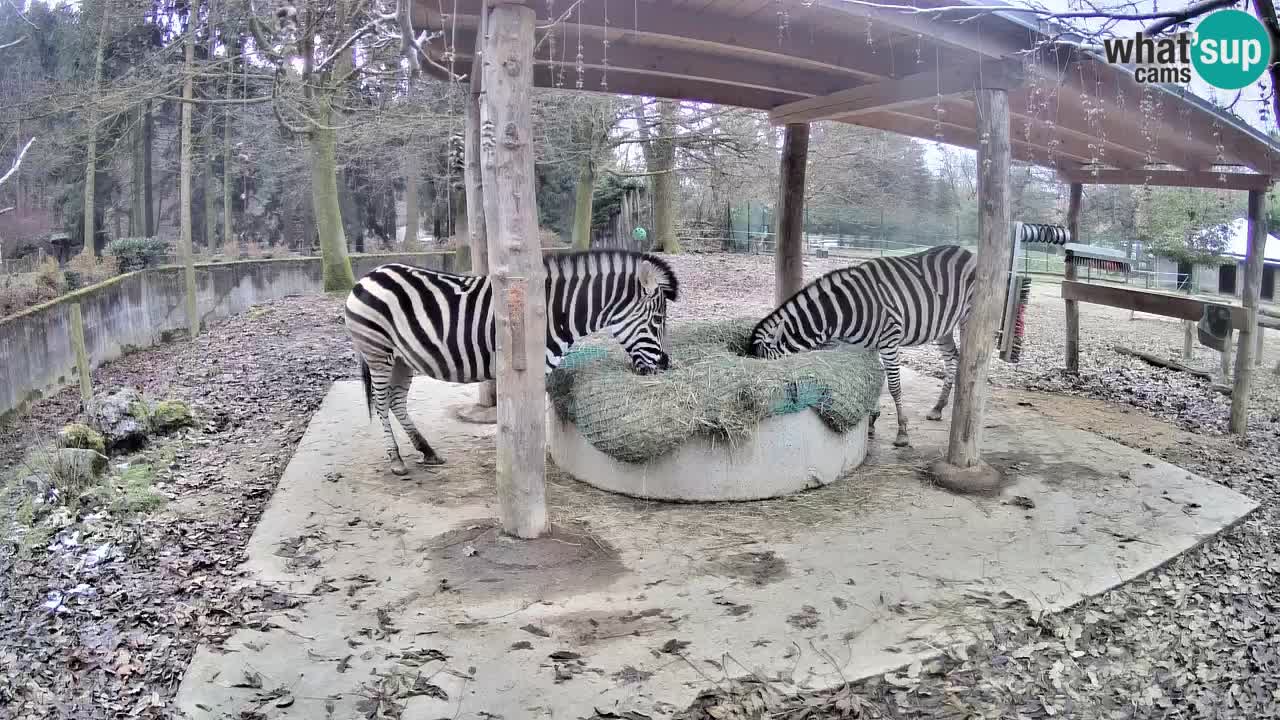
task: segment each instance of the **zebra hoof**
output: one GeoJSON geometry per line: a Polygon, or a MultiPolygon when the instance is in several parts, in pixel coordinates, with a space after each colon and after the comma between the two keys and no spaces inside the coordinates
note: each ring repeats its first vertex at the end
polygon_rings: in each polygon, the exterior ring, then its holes
{"type": "Polygon", "coordinates": [[[900,448],[909,446],[909,440],[908,436],[904,434],[899,434],[893,442],[893,445],[900,448]]]}
{"type": "Polygon", "coordinates": [[[445,464],[445,460],[437,455],[433,455],[429,456],[424,456],[418,463],[425,466],[436,466],[445,464]]]}
{"type": "Polygon", "coordinates": [[[392,474],[401,477],[408,475],[408,470],[403,463],[395,463],[391,465],[391,470],[392,474]]]}
{"type": "Polygon", "coordinates": [[[926,418],[931,421],[940,421],[942,418],[942,414],[941,410],[931,410],[926,414],[926,418]]]}

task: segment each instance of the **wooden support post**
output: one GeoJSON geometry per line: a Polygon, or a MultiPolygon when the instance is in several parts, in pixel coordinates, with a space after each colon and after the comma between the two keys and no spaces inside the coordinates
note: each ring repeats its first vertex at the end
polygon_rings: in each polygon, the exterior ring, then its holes
{"type": "Polygon", "coordinates": [[[1223,349],[1220,355],[1220,379],[1223,384],[1229,384],[1231,376],[1232,352],[1232,346],[1233,338],[1230,331],[1224,341],[1223,349]]]}
{"type": "Polygon", "coordinates": [[[1254,367],[1260,367],[1263,363],[1263,356],[1265,336],[1265,329],[1260,324],[1257,328],[1254,367]]]}
{"type": "MultiPolygon", "coordinates": [[[[1066,370],[1071,373],[1079,373],[1079,306],[1076,300],[1065,300],[1065,325],[1066,329],[1065,350],[1065,360],[1066,370]]],[[[1082,202],[1083,184],[1073,182],[1070,186],[1069,202],[1066,221],[1071,242],[1078,242],[1079,218],[1082,202]]],[[[1065,279],[1074,282],[1077,278],[1076,266],[1068,261],[1065,265],[1065,279]]]]}
{"type": "Polygon", "coordinates": [[[778,225],[778,237],[775,253],[775,304],[780,305],[803,287],[804,282],[803,263],[803,239],[805,180],[810,129],[808,123],[788,123],[785,128],[780,170],[778,225]]]}
{"type": "Polygon", "coordinates": [[[505,532],[523,538],[534,538],[546,533],[548,522],[545,501],[545,401],[546,275],[538,236],[531,120],[531,101],[535,11],[530,7],[499,2],[490,8],[485,23],[480,117],[484,202],[490,276],[494,290],[496,338],[497,416],[498,425],[496,465],[500,518],[505,532]]]}
{"type": "MultiPolygon", "coordinates": [[[[481,276],[488,275],[489,267],[485,222],[484,187],[482,176],[480,149],[480,107],[482,87],[483,64],[479,52],[473,60],[465,117],[464,158],[464,181],[466,192],[466,207],[468,238],[470,249],[471,274],[481,276]]],[[[476,406],[480,413],[473,413],[473,419],[489,422],[495,422],[493,409],[496,405],[496,385],[493,380],[480,382],[476,406]]]]}
{"type": "Polygon", "coordinates": [[[962,335],[947,453],[944,461],[934,465],[935,476],[940,483],[953,489],[977,491],[994,489],[1000,482],[1000,473],[981,461],[980,453],[987,388],[987,370],[1004,299],[1005,278],[1012,246],[1010,227],[1010,175],[1011,151],[1009,98],[1007,89],[984,87],[977,91],[977,136],[983,139],[977,151],[979,219],[979,232],[974,283],[976,289],[962,335]]]}
{"type": "Polygon", "coordinates": [[[1264,251],[1268,235],[1265,205],[1265,190],[1250,190],[1248,202],[1248,244],[1242,293],[1242,302],[1246,316],[1239,328],[1239,344],[1237,349],[1229,427],[1229,433],[1240,435],[1247,435],[1247,422],[1253,367],[1254,333],[1261,333],[1262,329],[1258,325],[1258,311],[1264,260],[1264,251]]]}
{"type": "Polygon", "coordinates": [[[70,338],[76,359],[79,377],[82,400],[87,404],[92,400],[91,369],[86,346],[82,309],[80,303],[73,303],[70,307],[70,338]]]}

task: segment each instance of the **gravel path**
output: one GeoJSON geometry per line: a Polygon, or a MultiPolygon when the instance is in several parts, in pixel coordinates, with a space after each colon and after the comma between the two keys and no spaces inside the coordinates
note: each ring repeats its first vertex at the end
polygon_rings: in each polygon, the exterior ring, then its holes
{"type": "MultiPolygon", "coordinates": [[[[1081,375],[1071,379],[1060,374],[1063,321],[1056,285],[1035,286],[1023,359],[1016,367],[992,361],[993,392],[1013,394],[1056,418],[1148,452],[1241,491],[1263,505],[1240,526],[1141,579],[1056,617],[1013,612],[991,625],[988,643],[887,679],[858,683],[831,695],[785,699],[772,696],[766,684],[751,682],[701,700],[685,714],[691,718],[753,718],[766,706],[775,718],[880,717],[999,718],[1280,717],[1280,602],[1276,471],[1280,470],[1280,380],[1269,372],[1280,357],[1280,338],[1273,337],[1252,395],[1249,439],[1242,443],[1222,435],[1229,403],[1202,381],[1112,353],[1113,343],[1171,356],[1182,348],[1179,323],[1083,305],[1081,375]]],[[[201,425],[124,461],[157,465],[157,486],[171,501],[156,513],[126,519],[100,514],[70,518],[51,549],[22,550],[18,535],[0,548],[0,718],[174,718],[170,701],[196,643],[217,643],[239,626],[261,627],[268,613],[306,600],[254,586],[237,575],[244,545],[310,417],[334,379],[353,376],[353,358],[333,298],[307,297],[273,302],[213,327],[193,343],[180,341],[129,356],[93,374],[96,389],[138,385],[151,395],[187,398],[195,407],[201,425]],[[101,560],[88,556],[106,544],[111,548],[101,560]]],[[[688,255],[673,259],[684,293],[671,312],[673,321],[760,315],[772,307],[773,273],[771,256],[688,255]]],[[[0,471],[78,414],[78,392],[71,388],[35,405],[28,416],[0,430],[0,471]]],[[[940,367],[934,349],[904,351],[906,364],[928,373],[940,367]]],[[[809,280],[843,261],[813,259],[805,269],[809,280]]],[[[1217,368],[1217,355],[1200,347],[1194,362],[1207,369],[1217,368]]]]}

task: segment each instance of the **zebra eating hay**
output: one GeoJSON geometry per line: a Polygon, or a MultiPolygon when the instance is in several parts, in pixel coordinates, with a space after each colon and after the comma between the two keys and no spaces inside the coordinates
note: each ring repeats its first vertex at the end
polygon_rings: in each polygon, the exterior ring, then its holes
{"type": "MultiPolygon", "coordinates": [[[[495,378],[495,322],[492,285],[488,277],[441,272],[391,262],[375,268],[356,283],[345,302],[345,321],[359,360],[370,417],[375,409],[382,422],[392,473],[406,475],[387,410],[393,413],[428,466],[444,462],[413,423],[407,411],[407,395],[413,376],[421,375],[456,383],[474,383],[495,378]]],[[[552,372],[577,338],[605,329],[624,347],[637,374],[650,374],[667,369],[669,361],[665,348],[667,302],[678,299],[678,279],[665,261],[651,254],[627,251],[607,250],[545,255],[547,302],[546,372],[552,372]]]]}
{"type": "MultiPolygon", "coordinates": [[[[941,393],[926,418],[939,421],[953,386],[959,353],[953,333],[957,327],[962,328],[972,301],[975,260],[969,250],[956,246],[940,246],[910,256],[874,258],[859,265],[832,271],[812,281],[756,324],[751,336],[751,352],[753,356],[773,359],[787,354],[815,349],[830,343],[846,343],[878,350],[897,412],[898,430],[894,445],[900,448],[909,444],[906,418],[902,410],[898,348],[937,342],[945,360],[945,378],[941,393]]],[[[869,431],[872,435],[879,412],[874,410],[869,419],[869,431]]]]}

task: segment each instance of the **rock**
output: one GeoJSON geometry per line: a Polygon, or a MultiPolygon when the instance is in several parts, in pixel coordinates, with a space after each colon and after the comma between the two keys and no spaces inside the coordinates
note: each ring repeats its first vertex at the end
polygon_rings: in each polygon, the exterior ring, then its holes
{"type": "Polygon", "coordinates": [[[165,400],[158,402],[150,411],[150,426],[153,432],[161,434],[169,433],[181,428],[191,426],[194,422],[193,413],[187,404],[178,400],[165,400]]]}
{"type": "Polygon", "coordinates": [[[103,435],[107,451],[127,451],[137,450],[146,443],[148,426],[148,406],[137,391],[129,388],[122,388],[100,397],[96,397],[88,404],[86,413],[90,425],[103,435]]]}
{"type": "Polygon", "coordinates": [[[70,448],[92,450],[105,455],[106,449],[104,436],[85,423],[73,423],[66,426],[59,432],[57,440],[59,448],[70,448]]]}
{"type": "Polygon", "coordinates": [[[52,475],[57,486],[69,490],[80,490],[94,483],[107,467],[107,456],[94,450],[74,448],[62,448],[54,453],[51,466],[52,475]]]}
{"type": "Polygon", "coordinates": [[[51,480],[49,476],[41,473],[34,473],[24,477],[21,482],[24,491],[30,498],[43,499],[52,485],[51,480]]]}

